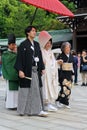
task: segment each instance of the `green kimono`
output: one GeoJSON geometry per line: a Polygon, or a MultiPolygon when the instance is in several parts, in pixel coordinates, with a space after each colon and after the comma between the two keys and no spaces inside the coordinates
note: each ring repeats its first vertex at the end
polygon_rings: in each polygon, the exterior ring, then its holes
{"type": "Polygon", "coordinates": [[[11,51],[5,51],[4,53],[3,51],[2,58],[2,69],[3,77],[7,80],[9,81],[9,90],[18,90],[19,83],[18,74],[14,67],[14,66],[16,59],[17,54],[11,51]]]}

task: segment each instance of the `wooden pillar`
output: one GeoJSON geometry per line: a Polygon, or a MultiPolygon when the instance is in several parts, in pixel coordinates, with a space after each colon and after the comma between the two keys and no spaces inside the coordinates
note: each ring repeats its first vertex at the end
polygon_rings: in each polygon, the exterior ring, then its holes
{"type": "Polygon", "coordinates": [[[73,50],[77,50],[77,46],[76,42],[77,44],[76,39],[76,29],[74,29],[73,32],[73,38],[72,42],[73,40],[72,48],[73,50]]]}

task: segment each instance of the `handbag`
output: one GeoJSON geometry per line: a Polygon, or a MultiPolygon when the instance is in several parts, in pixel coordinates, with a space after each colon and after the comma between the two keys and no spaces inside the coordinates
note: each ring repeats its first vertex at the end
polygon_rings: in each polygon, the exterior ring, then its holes
{"type": "Polygon", "coordinates": [[[87,65],[83,65],[82,67],[82,71],[87,71],[87,65]]]}
{"type": "Polygon", "coordinates": [[[72,63],[63,63],[62,68],[62,70],[71,71],[73,70],[73,66],[72,63]]]}

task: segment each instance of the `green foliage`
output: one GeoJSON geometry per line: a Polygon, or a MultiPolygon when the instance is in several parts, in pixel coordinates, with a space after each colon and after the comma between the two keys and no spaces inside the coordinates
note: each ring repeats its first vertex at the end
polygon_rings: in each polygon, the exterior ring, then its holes
{"type": "Polygon", "coordinates": [[[68,0],[62,0],[62,3],[69,9],[73,12],[76,12],[76,8],[74,3],[72,2],[68,2],[68,0]]]}
{"type": "Polygon", "coordinates": [[[27,27],[28,21],[28,19],[26,19],[26,10],[29,10],[27,6],[24,4],[23,4],[16,0],[15,1],[13,0],[1,0],[0,7],[0,38],[6,38],[9,33],[15,33],[17,37],[21,37],[19,36],[23,37],[24,35],[24,31],[26,25],[27,27]]]}
{"type": "MultiPolygon", "coordinates": [[[[7,35],[10,33],[15,33],[16,37],[21,37],[25,36],[24,31],[26,27],[26,26],[30,25],[30,24],[32,20],[33,15],[36,8],[30,5],[27,5],[21,2],[19,1],[21,0],[0,0],[0,38],[7,38],[7,35]]],[[[45,30],[62,29],[66,28],[68,27],[58,21],[57,19],[56,21],[56,18],[58,15],[50,13],[41,9],[38,9],[36,14],[34,18],[33,25],[37,27],[38,31],[40,31],[44,29],[45,30]]],[[[75,8],[73,3],[72,2],[70,3],[65,0],[63,0],[63,3],[70,9],[74,11],[75,11],[75,8]]]]}

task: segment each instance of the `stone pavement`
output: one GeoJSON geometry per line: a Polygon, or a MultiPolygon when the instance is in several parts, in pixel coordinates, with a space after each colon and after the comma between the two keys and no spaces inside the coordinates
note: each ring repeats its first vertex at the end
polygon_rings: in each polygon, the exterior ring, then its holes
{"type": "Polygon", "coordinates": [[[5,91],[6,93],[5,85],[6,85],[4,80],[2,79],[0,79],[0,130],[87,130],[87,87],[81,87],[80,85],[76,86],[73,86],[72,91],[71,97],[70,101],[71,109],[61,108],[60,110],[59,108],[57,112],[50,112],[48,116],[49,117],[45,117],[29,116],[21,116],[23,117],[18,116],[16,110],[9,110],[5,108],[5,91]]]}

